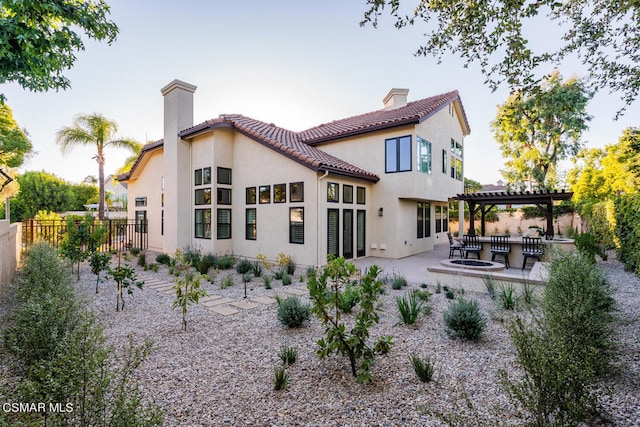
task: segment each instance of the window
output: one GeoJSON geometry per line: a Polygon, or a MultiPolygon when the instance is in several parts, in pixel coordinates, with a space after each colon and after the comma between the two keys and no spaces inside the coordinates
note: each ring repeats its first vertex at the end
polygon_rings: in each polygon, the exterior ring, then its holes
{"type": "Polygon", "coordinates": [[[135,214],[135,231],[138,233],[147,233],[147,212],[146,210],[142,210],[140,211],[136,211],[135,214]]]}
{"type": "Polygon", "coordinates": [[[432,168],[432,144],[420,137],[417,137],[417,171],[428,174],[431,174],[432,168]]]}
{"type": "Polygon", "coordinates": [[[462,144],[456,141],[452,138],[451,141],[451,152],[457,155],[457,156],[461,156],[463,155],[463,151],[462,144]]]}
{"type": "Polygon", "coordinates": [[[259,203],[261,204],[270,203],[271,199],[270,186],[268,185],[266,186],[260,186],[259,189],[259,203]]]}
{"type": "Polygon", "coordinates": [[[417,205],[417,238],[431,237],[430,205],[430,203],[418,202],[417,205]]]}
{"type": "Polygon", "coordinates": [[[444,148],[442,151],[442,173],[447,174],[448,166],[447,152],[444,148]]]}
{"type": "Polygon", "coordinates": [[[327,226],[328,233],[327,238],[327,255],[333,255],[338,258],[339,254],[339,219],[340,209],[328,209],[327,226]]]}
{"type": "Polygon", "coordinates": [[[450,163],[450,174],[451,178],[455,178],[455,172],[456,164],[455,160],[456,160],[452,155],[450,163]]]}
{"type": "Polygon", "coordinates": [[[366,189],[363,187],[357,187],[357,194],[356,196],[357,200],[357,204],[365,204],[366,202],[366,189]]]}
{"type": "Polygon", "coordinates": [[[199,189],[195,190],[195,205],[206,205],[211,204],[211,188],[206,188],[204,189],[199,189]]]}
{"type": "Polygon", "coordinates": [[[200,238],[211,239],[211,209],[195,209],[195,237],[200,238]]]}
{"type": "Polygon", "coordinates": [[[340,184],[329,182],[327,184],[327,201],[330,202],[339,202],[339,185],[340,184]]]}
{"type": "Polygon", "coordinates": [[[356,229],[357,233],[356,242],[356,256],[360,257],[365,256],[366,248],[366,210],[357,210],[356,217],[356,229]]]}
{"type": "Polygon", "coordinates": [[[164,235],[164,210],[162,210],[161,213],[161,235],[164,235]]]}
{"type": "Polygon", "coordinates": [[[217,191],[217,203],[221,205],[231,205],[231,201],[232,193],[231,189],[225,188],[218,188],[217,191]]]}
{"type": "Polygon", "coordinates": [[[217,209],[217,239],[231,239],[231,209],[217,209]]]}
{"type": "Polygon", "coordinates": [[[343,203],[353,203],[353,186],[349,185],[343,185],[343,203]]]}
{"type": "Polygon", "coordinates": [[[231,169],[227,168],[219,167],[217,169],[217,182],[218,184],[222,184],[231,185],[232,183],[232,178],[231,169]]]}
{"type": "Polygon", "coordinates": [[[135,200],[135,206],[138,207],[142,207],[147,206],[147,197],[136,197],[135,200]]]}
{"type": "Polygon", "coordinates": [[[257,236],[256,210],[256,208],[246,208],[246,240],[256,240],[257,236]]]}
{"type": "Polygon", "coordinates": [[[442,207],[436,204],[435,209],[435,218],[436,224],[435,222],[436,229],[436,233],[438,233],[442,232],[442,225],[441,218],[442,220],[442,215],[441,210],[442,212],[442,207]]]}
{"type": "Polygon", "coordinates": [[[196,169],[194,175],[194,185],[196,186],[201,185],[203,184],[202,179],[202,169],[196,169]]]}
{"type": "Polygon", "coordinates": [[[161,207],[164,207],[165,206],[165,202],[164,193],[161,193],[161,207]]]}
{"type": "Polygon", "coordinates": [[[304,208],[298,207],[289,209],[290,215],[290,219],[289,239],[290,243],[304,244],[304,208]]]}
{"type": "Polygon", "coordinates": [[[250,187],[246,188],[246,204],[255,204],[256,202],[256,187],[250,187]]]}
{"type": "Polygon", "coordinates": [[[286,184],[278,184],[274,185],[274,203],[285,203],[286,201],[286,184]]]}
{"type": "Polygon", "coordinates": [[[290,202],[303,202],[304,200],[304,183],[302,182],[296,182],[294,183],[290,183],[290,202]]]}
{"type": "Polygon", "coordinates": [[[443,232],[447,232],[448,230],[449,217],[448,214],[448,206],[443,206],[442,209],[442,219],[441,217],[442,223],[442,227],[441,227],[443,232]]]}
{"type": "Polygon", "coordinates": [[[385,140],[385,161],[386,165],[385,170],[388,173],[410,171],[411,169],[411,136],[403,136],[405,137],[394,138],[385,140]]]}
{"type": "Polygon", "coordinates": [[[452,157],[451,158],[451,177],[461,181],[463,180],[462,167],[462,161],[459,159],[452,157]]]}
{"type": "Polygon", "coordinates": [[[194,175],[194,185],[199,186],[197,185],[202,185],[211,184],[211,167],[207,167],[200,169],[196,169],[194,175]]]}

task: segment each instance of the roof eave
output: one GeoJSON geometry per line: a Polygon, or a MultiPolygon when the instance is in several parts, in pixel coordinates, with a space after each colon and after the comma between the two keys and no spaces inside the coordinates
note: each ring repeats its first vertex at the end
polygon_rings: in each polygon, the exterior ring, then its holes
{"type": "Polygon", "coordinates": [[[415,116],[395,122],[387,123],[343,133],[305,140],[303,142],[311,146],[319,145],[333,141],[378,131],[420,123],[420,117],[415,116]]]}

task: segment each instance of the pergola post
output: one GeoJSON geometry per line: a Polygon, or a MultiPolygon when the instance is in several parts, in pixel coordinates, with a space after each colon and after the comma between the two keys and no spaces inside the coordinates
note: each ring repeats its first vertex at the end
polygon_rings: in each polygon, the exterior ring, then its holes
{"type": "Polygon", "coordinates": [[[553,217],[553,204],[552,200],[548,200],[550,201],[546,204],[546,210],[547,228],[546,233],[547,239],[552,240],[554,236],[553,217]]]}
{"type": "Polygon", "coordinates": [[[474,221],[475,211],[475,202],[473,201],[468,201],[469,209],[469,235],[473,236],[474,235],[476,234],[475,229],[474,221]]]}

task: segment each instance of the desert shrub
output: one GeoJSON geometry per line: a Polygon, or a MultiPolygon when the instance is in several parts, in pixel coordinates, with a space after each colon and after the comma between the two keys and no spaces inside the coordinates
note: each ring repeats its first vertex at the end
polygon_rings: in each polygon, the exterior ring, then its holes
{"type": "Polygon", "coordinates": [[[163,265],[170,266],[172,262],[171,257],[170,255],[163,253],[157,254],[155,259],[157,263],[163,265]]]}
{"type": "MultiPolygon", "coordinates": [[[[316,352],[321,360],[333,353],[338,353],[349,358],[352,375],[357,378],[359,382],[370,382],[372,378],[369,370],[375,361],[375,350],[367,343],[369,336],[369,330],[374,324],[379,323],[378,306],[378,300],[383,283],[377,278],[381,270],[376,266],[371,266],[365,275],[359,281],[359,307],[353,320],[353,326],[347,327],[341,320],[341,313],[338,307],[338,302],[341,290],[350,282],[350,278],[356,270],[355,265],[342,258],[334,259],[330,257],[327,265],[323,269],[321,273],[308,277],[307,285],[313,304],[311,310],[322,323],[325,328],[325,337],[317,341],[318,347],[316,352]]],[[[391,345],[390,336],[386,344],[391,345]]]]}
{"type": "Polygon", "coordinates": [[[221,281],[220,286],[221,289],[225,289],[233,286],[234,284],[233,276],[230,274],[228,274],[224,276],[221,281]]]}
{"type": "Polygon", "coordinates": [[[154,272],[158,272],[159,270],[159,265],[155,263],[150,263],[152,264],[147,264],[144,269],[145,271],[150,270],[154,272]]]}
{"type": "Polygon", "coordinates": [[[138,258],[137,265],[141,267],[146,267],[147,264],[146,259],[146,253],[145,251],[141,251],[138,256],[138,258]]]}
{"type": "Polygon", "coordinates": [[[242,280],[244,284],[251,282],[253,278],[252,272],[250,270],[242,275],[242,280]]]}
{"type": "Polygon", "coordinates": [[[286,273],[290,275],[296,274],[295,273],[295,272],[297,265],[294,259],[290,258],[287,262],[285,266],[283,268],[286,273]]]}
{"type": "Polygon", "coordinates": [[[495,281],[492,276],[483,276],[483,281],[485,285],[485,287],[489,296],[492,300],[495,299],[496,295],[496,286],[495,281]]]}
{"type": "Polygon", "coordinates": [[[457,299],[457,302],[451,304],[443,316],[447,334],[451,337],[457,337],[470,340],[478,340],[486,324],[486,319],[480,312],[477,301],[473,300],[468,300],[462,297],[457,299]]]}
{"type": "Polygon", "coordinates": [[[534,288],[532,284],[528,281],[524,280],[522,287],[522,293],[521,297],[525,304],[530,305],[534,302],[534,288]]]}
{"type": "Polygon", "coordinates": [[[215,256],[212,254],[208,253],[201,257],[198,270],[200,274],[207,274],[212,267],[214,267],[215,261],[215,256]]]}
{"type": "Polygon", "coordinates": [[[404,324],[412,325],[416,323],[420,314],[422,310],[422,300],[419,299],[415,291],[411,291],[404,296],[400,297],[396,297],[395,299],[400,316],[404,324]]]}
{"type": "Polygon", "coordinates": [[[500,304],[505,310],[515,310],[517,305],[517,297],[515,291],[514,285],[510,283],[506,285],[502,284],[500,286],[500,291],[498,297],[500,304]]]}
{"type": "Polygon", "coordinates": [[[425,290],[414,290],[415,295],[422,301],[424,302],[428,302],[430,299],[432,295],[429,291],[425,290]]]}
{"type": "Polygon", "coordinates": [[[455,292],[451,289],[446,289],[445,292],[445,297],[450,300],[455,299],[455,292]]]}
{"type": "Polygon", "coordinates": [[[240,274],[244,274],[251,271],[252,269],[252,262],[246,259],[242,259],[236,263],[235,268],[236,272],[240,274]]]}
{"type": "Polygon", "coordinates": [[[181,252],[184,262],[199,271],[199,266],[201,258],[201,250],[197,247],[189,245],[186,245],[181,252]]]}
{"type": "Polygon", "coordinates": [[[301,301],[295,296],[290,296],[283,300],[278,299],[277,316],[278,320],[285,326],[292,328],[301,326],[310,316],[309,306],[301,303],[301,301]]]}
{"type": "Polygon", "coordinates": [[[394,343],[393,344],[392,336],[380,336],[374,344],[373,350],[375,354],[387,354],[390,350],[394,343]]]}
{"type": "Polygon", "coordinates": [[[136,247],[132,247],[129,251],[133,256],[138,256],[141,252],[142,251],[141,248],[136,247]]]}
{"type": "Polygon", "coordinates": [[[289,375],[284,366],[280,366],[278,367],[274,367],[274,390],[281,390],[286,389],[289,379],[289,375]]]}
{"type": "Polygon", "coordinates": [[[278,355],[284,366],[290,366],[294,364],[297,360],[298,352],[297,348],[284,345],[279,348],[278,355]]]}
{"type": "Polygon", "coordinates": [[[263,265],[260,261],[256,261],[252,263],[251,273],[256,277],[262,277],[263,272],[264,274],[264,269],[263,265]]]}
{"type": "Polygon", "coordinates": [[[413,354],[409,357],[415,372],[419,379],[423,382],[429,382],[432,380],[435,373],[435,360],[428,356],[422,358],[415,354],[413,354]]]}
{"type": "Polygon", "coordinates": [[[236,262],[236,260],[234,256],[229,254],[224,254],[226,255],[216,257],[215,260],[214,267],[221,270],[227,270],[233,268],[236,262]]]}
{"type": "Polygon", "coordinates": [[[295,260],[289,255],[283,253],[279,253],[276,258],[276,261],[279,266],[281,271],[288,274],[292,275],[295,273],[296,265],[295,260]]]}
{"type": "Polygon", "coordinates": [[[405,276],[399,273],[395,272],[394,272],[392,276],[389,278],[390,285],[393,289],[398,290],[402,289],[403,287],[407,286],[408,283],[405,276]]]}
{"type": "Polygon", "coordinates": [[[291,276],[287,273],[283,273],[281,279],[283,286],[287,286],[292,284],[292,280],[291,276]]]}
{"type": "Polygon", "coordinates": [[[515,318],[509,326],[509,332],[516,351],[517,360],[525,375],[520,379],[511,378],[504,370],[500,372],[500,382],[510,398],[520,404],[531,415],[533,425],[547,425],[574,426],[590,418],[598,404],[597,384],[611,371],[613,347],[615,340],[611,313],[615,306],[612,291],[603,273],[581,254],[553,253],[542,303],[542,315],[534,317],[527,325],[521,318],[515,318]]]}
{"type": "Polygon", "coordinates": [[[271,289],[271,278],[267,275],[266,274],[262,277],[265,289],[271,289]]]}

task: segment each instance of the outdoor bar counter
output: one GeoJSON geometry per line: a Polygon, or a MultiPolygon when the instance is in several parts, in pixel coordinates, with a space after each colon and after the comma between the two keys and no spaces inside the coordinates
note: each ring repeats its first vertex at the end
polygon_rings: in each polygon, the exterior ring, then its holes
{"type": "MultiPolygon", "coordinates": [[[[510,268],[514,268],[521,269],[524,258],[522,254],[522,237],[510,237],[509,242],[511,249],[509,256],[509,260],[510,268]]],[[[561,238],[556,237],[552,240],[547,240],[542,236],[541,243],[545,249],[545,253],[547,252],[547,248],[553,245],[564,251],[575,251],[575,245],[573,239],[561,238]]],[[[482,246],[480,257],[483,260],[491,260],[492,255],[491,250],[491,238],[479,236],[479,240],[482,246]]],[[[527,268],[530,269],[536,259],[529,259],[527,263],[527,268]]],[[[503,255],[496,255],[495,262],[503,262],[503,255]]],[[[469,258],[473,259],[475,254],[469,254],[469,258]]]]}

